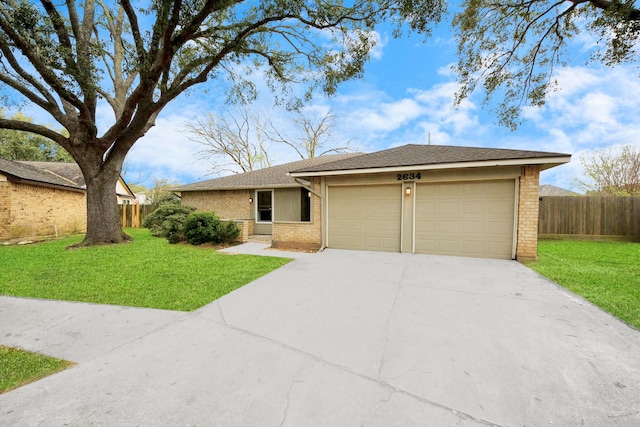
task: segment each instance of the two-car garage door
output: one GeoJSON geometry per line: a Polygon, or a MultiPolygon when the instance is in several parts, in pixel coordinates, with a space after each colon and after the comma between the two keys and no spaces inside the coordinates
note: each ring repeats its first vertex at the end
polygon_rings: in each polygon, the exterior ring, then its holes
{"type": "Polygon", "coordinates": [[[414,186],[410,195],[405,194],[401,185],[329,186],[327,203],[328,223],[327,247],[335,248],[400,252],[400,247],[411,248],[411,252],[434,254],[510,259],[513,254],[515,180],[439,183],[419,183],[414,186]],[[413,230],[409,233],[404,232],[404,239],[411,239],[410,245],[402,241],[402,229],[413,230]],[[412,210],[412,214],[403,213],[403,208],[412,210]],[[402,198],[415,198],[408,203],[402,198]]]}

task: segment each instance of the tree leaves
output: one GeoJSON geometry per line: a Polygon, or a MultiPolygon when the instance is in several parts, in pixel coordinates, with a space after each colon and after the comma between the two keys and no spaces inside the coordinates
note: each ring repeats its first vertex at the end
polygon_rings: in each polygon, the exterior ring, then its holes
{"type": "Polygon", "coordinates": [[[556,89],[554,71],[556,67],[564,65],[569,41],[586,31],[596,36],[600,40],[591,57],[609,66],[624,62],[634,62],[637,58],[636,46],[640,33],[640,12],[631,1],[582,0],[569,2],[558,0],[466,0],[463,4],[462,11],[456,14],[453,22],[456,32],[459,59],[455,67],[461,86],[456,98],[458,102],[468,97],[480,84],[485,94],[485,104],[495,95],[503,100],[496,109],[500,123],[513,129],[520,123],[520,109],[526,105],[543,106],[547,95],[556,89]]]}
{"type": "Polygon", "coordinates": [[[619,152],[615,152],[611,148],[597,151],[591,156],[583,156],[580,160],[583,167],[585,176],[589,179],[588,181],[576,180],[579,188],[589,194],[616,196],[640,195],[640,147],[625,144],[619,152]]]}

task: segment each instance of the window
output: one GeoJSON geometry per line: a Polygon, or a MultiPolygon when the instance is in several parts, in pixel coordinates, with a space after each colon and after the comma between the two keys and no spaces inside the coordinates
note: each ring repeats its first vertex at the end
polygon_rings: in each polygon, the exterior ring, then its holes
{"type": "Polygon", "coordinates": [[[257,222],[272,222],[272,191],[257,191],[257,222]]]}
{"type": "Polygon", "coordinates": [[[305,222],[311,222],[311,193],[305,188],[301,188],[301,216],[300,221],[305,222]]]}

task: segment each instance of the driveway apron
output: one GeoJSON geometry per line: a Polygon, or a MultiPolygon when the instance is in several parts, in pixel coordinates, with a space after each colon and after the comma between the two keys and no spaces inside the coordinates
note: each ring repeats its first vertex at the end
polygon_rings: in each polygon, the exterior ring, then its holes
{"type": "Polygon", "coordinates": [[[516,262],[509,261],[401,254],[329,250],[302,257],[198,310],[187,313],[0,297],[0,344],[18,346],[78,362],[78,366],[0,396],[0,425],[287,426],[457,426],[640,425],[640,333],[516,262]]]}

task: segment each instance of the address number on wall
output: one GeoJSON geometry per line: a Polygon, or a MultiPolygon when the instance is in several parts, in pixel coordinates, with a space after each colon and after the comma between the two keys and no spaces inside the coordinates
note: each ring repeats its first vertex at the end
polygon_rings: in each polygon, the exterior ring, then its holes
{"type": "Polygon", "coordinates": [[[422,173],[419,172],[415,173],[403,173],[405,174],[398,173],[397,176],[397,180],[405,181],[408,180],[417,180],[421,179],[421,174],[422,173]]]}

